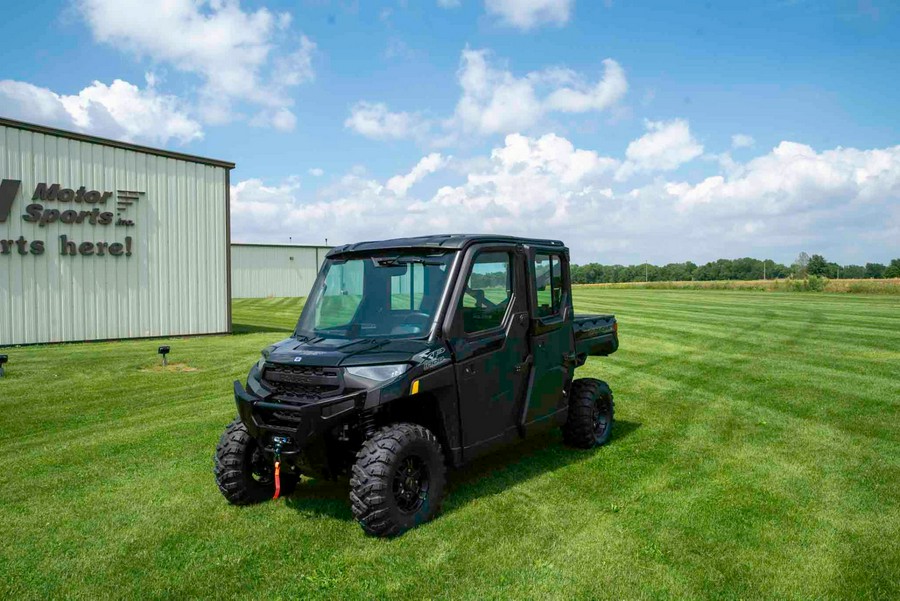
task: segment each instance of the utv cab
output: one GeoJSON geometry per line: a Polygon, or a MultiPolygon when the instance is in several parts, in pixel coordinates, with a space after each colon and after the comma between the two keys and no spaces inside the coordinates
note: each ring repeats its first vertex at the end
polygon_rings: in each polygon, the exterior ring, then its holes
{"type": "Polygon", "coordinates": [[[349,474],[352,511],[365,532],[392,537],[438,514],[446,485],[445,466],[458,467],[497,447],[548,428],[562,427],[565,443],[584,449],[608,442],[613,422],[613,396],[606,383],[593,379],[574,379],[574,371],[590,356],[607,356],[618,348],[616,319],[611,315],[575,315],[572,308],[568,250],[560,241],[485,235],[442,235],[353,244],[332,249],[327,255],[292,336],[265,349],[244,383],[233,383],[239,417],[225,429],[216,451],[215,474],[220,490],[231,504],[250,504],[293,492],[301,475],[329,478],[349,474]]]}

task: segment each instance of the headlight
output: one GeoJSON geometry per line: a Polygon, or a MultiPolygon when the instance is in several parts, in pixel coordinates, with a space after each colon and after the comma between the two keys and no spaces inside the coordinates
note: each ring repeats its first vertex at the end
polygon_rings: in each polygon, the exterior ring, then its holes
{"type": "Polygon", "coordinates": [[[393,365],[368,366],[352,367],[346,367],[347,372],[352,375],[376,381],[386,381],[397,377],[406,372],[409,367],[407,364],[397,364],[393,365]]]}
{"type": "Polygon", "coordinates": [[[271,345],[261,350],[261,357],[257,364],[257,369],[261,372],[272,351],[273,351],[277,348],[275,345],[271,345]]]}

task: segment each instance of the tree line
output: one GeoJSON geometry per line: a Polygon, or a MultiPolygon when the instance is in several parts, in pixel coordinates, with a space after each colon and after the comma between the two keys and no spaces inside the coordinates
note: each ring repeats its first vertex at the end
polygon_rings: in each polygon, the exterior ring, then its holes
{"type": "Polygon", "coordinates": [[[794,278],[804,279],[810,276],[826,277],[832,279],[863,279],[900,278],[900,258],[894,259],[887,265],[880,263],[867,263],[863,265],[841,265],[827,260],[820,254],[809,255],[803,251],[790,266],[770,260],[761,260],[752,258],[722,259],[699,265],[692,262],[672,263],[660,266],[648,264],[632,265],[606,265],[595,263],[571,266],[571,281],[576,284],[651,281],[696,281],[731,280],[752,280],[794,278]]]}

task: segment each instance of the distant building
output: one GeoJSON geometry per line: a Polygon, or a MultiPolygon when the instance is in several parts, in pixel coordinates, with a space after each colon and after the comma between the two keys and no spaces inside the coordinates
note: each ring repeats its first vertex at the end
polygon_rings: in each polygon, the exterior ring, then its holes
{"type": "Polygon", "coordinates": [[[247,244],[235,243],[231,245],[232,277],[232,297],[237,298],[294,297],[306,296],[312,287],[324,257],[331,248],[327,246],[259,244],[247,244]]]}

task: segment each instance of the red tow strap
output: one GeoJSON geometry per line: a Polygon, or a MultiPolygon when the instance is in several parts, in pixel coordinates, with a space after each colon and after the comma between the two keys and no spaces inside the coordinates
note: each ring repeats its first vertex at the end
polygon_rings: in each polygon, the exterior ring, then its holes
{"type": "Polygon", "coordinates": [[[273,499],[278,499],[280,495],[280,461],[276,461],[274,467],[275,492],[274,493],[273,499]]]}

